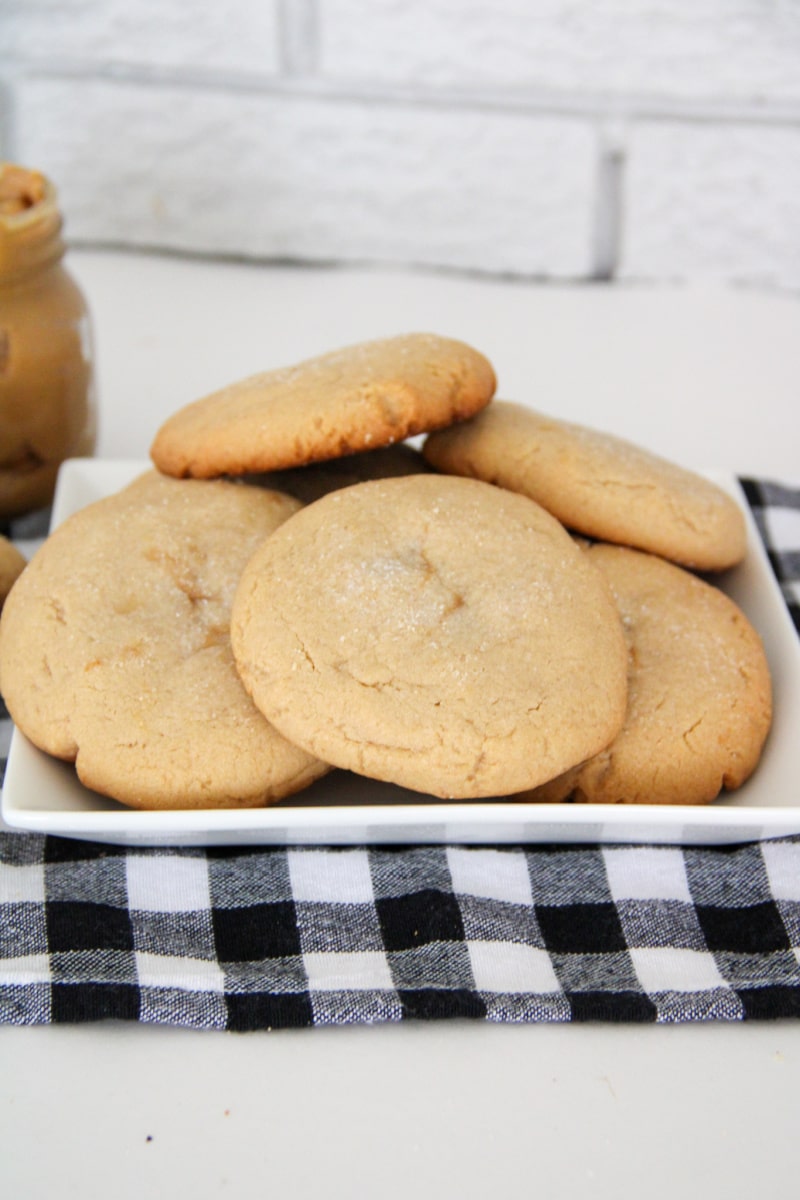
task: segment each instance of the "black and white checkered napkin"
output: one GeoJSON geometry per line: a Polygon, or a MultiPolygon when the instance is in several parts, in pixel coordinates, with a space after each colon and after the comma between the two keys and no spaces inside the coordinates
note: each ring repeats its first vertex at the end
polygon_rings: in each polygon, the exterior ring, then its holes
{"type": "MultiPolygon", "coordinates": [[[[0,1021],[14,1025],[88,1021],[111,1017],[157,1024],[234,1030],[462,1017],[502,1022],[742,1020],[800,1016],[800,837],[725,848],[626,846],[267,848],[193,850],[131,849],[23,833],[0,833],[0,1021]]],[[[744,486],[797,625],[800,630],[800,490],[748,479],[744,486]]]]}

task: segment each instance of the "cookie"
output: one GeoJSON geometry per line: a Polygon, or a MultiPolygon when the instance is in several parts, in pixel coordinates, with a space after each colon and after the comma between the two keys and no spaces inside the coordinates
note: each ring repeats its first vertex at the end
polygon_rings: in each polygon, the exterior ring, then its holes
{"type": "Polygon", "coordinates": [[[471,416],[491,400],[496,384],[493,368],[482,354],[462,342],[429,334],[411,334],[347,347],[287,368],[254,375],[186,406],[173,415],[159,428],[151,448],[151,458],[161,471],[174,476],[206,478],[280,470],[385,446],[471,416]]]}
{"type": "Polygon", "coordinates": [[[244,570],[232,609],[231,640],[240,675],[261,711],[289,739],[332,765],[439,797],[464,799],[517,792],[553,777],[607,745],[621,727],[626,707],[626,651],[620,620],[603,577],[556,520],[528,498],[476,481],[432,474],[363,483],[329,494],[294,515],[259,548],[244,570]]]}
{"type": "Polygon", "coordinates": [[[405,442],[378,449],[280,471],[249,477],[252,482],[284,492],[307,504],[332,491],[371,479],[389,478],[428,473],[432,470],[418,450],[405,442]]]}
{"type": "Polygon", "coordinates": [[[704,571],[720,571],[742,560],[747,541],[743,515],[733,498],[710,481],[615,436],[545,416],[509,401],[497,401],[470,421],[430,435],[423,448],[424,457],[438,470],[475,477],[524,494],[543,505],[569,528],[590,537],[655,553],[682,565],[704,571]]]}
{"type": "Polygon", "coordinates": [[[770,727],[772,707],[770,673],[760,638],[738,606],[720,590],[679,567],[651,555],[620,547],[597,544],[584,552],[608,579],[623,620],[629,651],[628,711],[623,729],[609,747],[582,766],[572,781],[575,802],[670,804],[705,804],[715,799],[723,789],[737,789],[756,768],[770,727]]]}
{"type": "Polygon", "coordinates": [[[578,776],[583,764],[579,763],[566,771],[543,784],[506,798],[511,802],[545,804],[554,804],[563,803],[572,799],[578,776]]]}
{"type": "Polygon", "coordinates": [[[0,608],[1,610],[13,585],[26,566],[26,559],[14,545],[5,537],[0,534],[0,608]]]}
{"type": "Polygon", "coordinates": [[[152,471],[119,493],[74,514],[46,540],[12,590],[0,619],[0,687],[14,722],[41,750],[74,763],[84,785],[136,808],[257,807],[301,788],[328,769],[278,735],[251,702],[236,673],[229,638],[230,607],[241,570],[258,545],[300,506],[290,497],[229,482],[202,483],[161,478],[152,471]]]}

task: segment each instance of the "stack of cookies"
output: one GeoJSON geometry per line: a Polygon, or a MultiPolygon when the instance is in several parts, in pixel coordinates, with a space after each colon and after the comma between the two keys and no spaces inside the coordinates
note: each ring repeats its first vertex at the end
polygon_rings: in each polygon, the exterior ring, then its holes
{"type": "Polygon", "coordinates": [[[136,808],[241,807],[269,804],[299,791],[335,766],[443,799],[505,798],[616,803],[704,803],[745,781],[758,762],[772,720],[769,671],[758,636],[734,602],[699,574],[725,570],[745,555],[745,526],[738,505],[716,486],[625,442],[495,399],[495,371],[482,353],[454,339],[418,334],[362,344],[231,385],[176,412],[157,432],[152,448],[153,470],[119,493],[76,513],[53,533],[11,590],[0,624],[0,687],[16,724],[41,750],[73,762],[84,784],[136,808]]]}

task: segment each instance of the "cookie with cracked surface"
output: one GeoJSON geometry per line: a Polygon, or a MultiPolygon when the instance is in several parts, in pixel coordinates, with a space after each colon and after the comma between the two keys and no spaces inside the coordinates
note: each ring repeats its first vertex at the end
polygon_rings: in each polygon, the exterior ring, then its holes
{"type": "Polygon", "coordinates": [[[423,447],[424,457],[439,470],[479,478],[527,495],[539,502],[572,530],[591,537],[648,551],[697,570],[720,571],[742,560],[746,545],[745,520],[735,500],[713,482],[613,435],[546,416],[510,401],[496,401],[485,411],[463,424],[431,434],[423,447]]]}
{"type": "Polygon", "coordinates": [[[596,544],[583,552],[607,577],[620,611],[629,649],[628,711],[622,731],[605,750],[583,765],[571,781],[575,802],[671,804],[704,804],[712,801],[725,789],[737,789],[756,768],[770,727],[772,710],[770,671],[759,636],[736,604],[722,591],[685,570],[654,556],[617,546],[596,544]]]}
{"type": "Polygon", "coordinates": [[[240,674],[257,705],[285,736],[331,764],[439,797],[464,799],[513,793],[549,779],[607,745],[623,724],[626,700],[626,651],[620,621],[605,580],[556,520],[528,498],[476,481],[432,474],[362,483],[328,495],[292,516],[256,553],[244,570],[233,604],[231,639],[240,674]]]}
{"type": "Polygon", "coordinates": [[[27,560],[16,547],[5,537],[0,534],[0,608],[1,610],[12,587],[25,568],[27,560]]]}
{"type": "Polygon", "coordinates": [[[486,405],[494,394],[496,383],[493,367],[481,353],[462,342],[432,334],[416,333],[349,346],[284,369],[259,373],[194,402],[177,411],[157,431],[150,454],[159,470],[173,476],[206,478],[280,470],[385,446],[469,417],[486,405]]]}
{"type": "Polygon", "coordinates": [[[242,687],[231,654],[229,627],[231,601],[242,567],[258,545],[300,506],[291,497],[230,482],[176,481],[148,473],[118,493],[77,512],[53,533],[34,556],[8,598],[0,622],[0,686],[13,720],[35,745],[54,756],[74,762],[85,785],[136,808],[258,807],[302,788],[328,769],[287,741],[268,724],[242,687]]]}

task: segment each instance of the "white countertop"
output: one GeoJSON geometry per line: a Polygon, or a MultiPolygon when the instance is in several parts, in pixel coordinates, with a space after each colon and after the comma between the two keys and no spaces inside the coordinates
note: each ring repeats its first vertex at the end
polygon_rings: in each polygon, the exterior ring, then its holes
{"type": "Polygon", "coordinates": [[[800,298],[707,288],[680,289],[538,286],[437,274],[300,268],[274,268],[139,256],[73,252],[69,261],[90,299],[96,332],[101,412],[100,457],[137,457],[146,454],[157,425],[173,409],[235,379],[357,341],[413,330],[429,330],[469,341],[489,356],[498,373],[498,397],[520,401],[548,413],[614,431],[692,468],[798,476],[800,298]]]}
{"type": "MultiPolygon", "coordinates": [[[[0,1193],[9,1197],[194,1197],[272,1195],[400,1198],[527,1195],[593,1197],[780,1194],[795,1176],[796,1099],[800,1090],[800,1023],[669,1026],[540,1025],[495,1027],[475,1021],[247,1034],[200,1033],[123,1024],[0,1030],[0,1193]]],[[[800,299],[712,289],[554,288],[417,273],[225,265],[110,253],[73,252],[70,260],[93,309],[99,367],[101,457],[143,457],[161,419],[178,406],[241,376],[370,337],[422,328],[462,338],[487,353],[499,372],[499,396],[618,433],[686,465],[800,481],[800,299]]]]}

